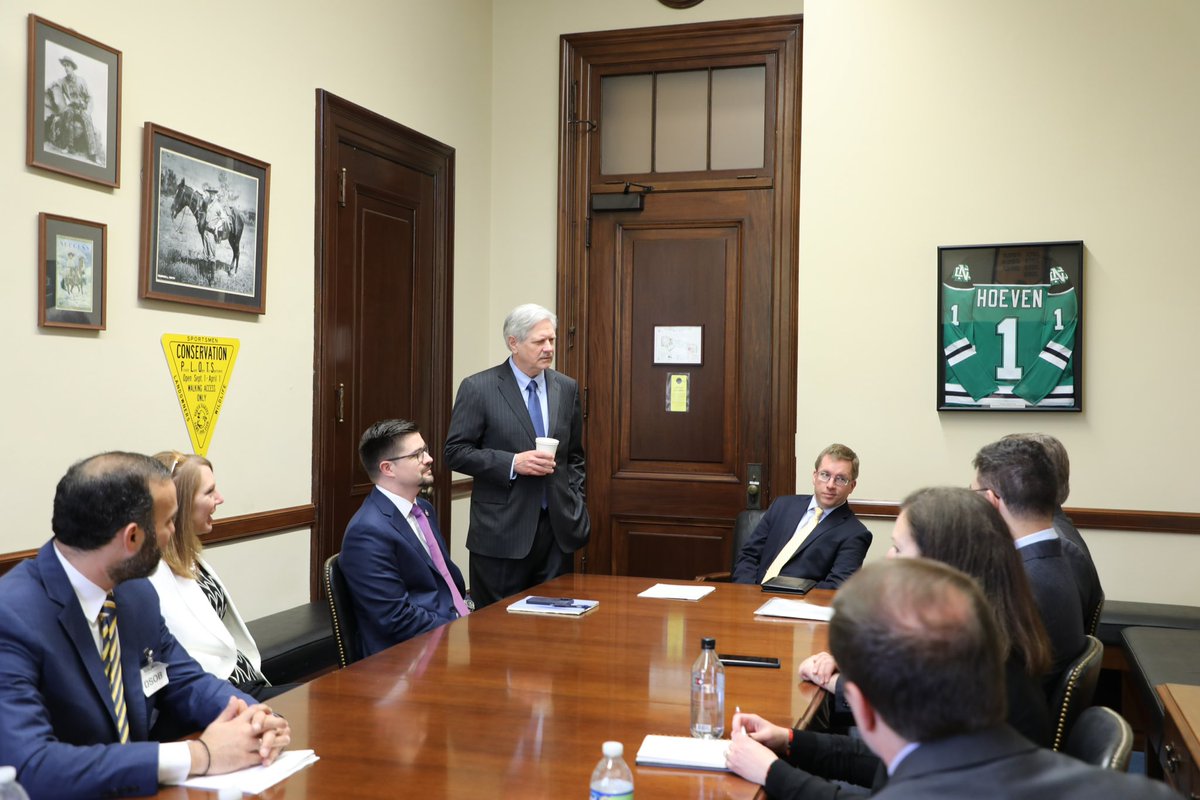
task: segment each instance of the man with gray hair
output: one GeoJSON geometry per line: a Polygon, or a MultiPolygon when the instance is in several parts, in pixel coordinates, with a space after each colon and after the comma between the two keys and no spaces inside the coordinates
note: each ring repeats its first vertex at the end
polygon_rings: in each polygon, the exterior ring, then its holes
{"type": "Polygon", "coordinates": [[[467,541],[471,594],[478,608],[573,570],[572,553],[587,543],[591,526],[585,503],[581,413],[577,382],[552,369],[558,317],[540,305],[526,304],[513,309],[504,322],[503,337],[511,356],[499,365],[466,378],[459,388],[444,449],[447,466],[474,479],[467,541]]]}

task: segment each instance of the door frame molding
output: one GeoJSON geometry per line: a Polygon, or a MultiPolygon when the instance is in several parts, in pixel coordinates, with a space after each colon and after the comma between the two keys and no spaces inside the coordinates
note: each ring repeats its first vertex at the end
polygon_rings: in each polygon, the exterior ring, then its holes
{"type": "MultiPolygon", "coordinates": [[[[321,575],[325,559],[338,550],[343,532],[332,530],[332,507],[320,482],[320,467],[327,451],[320,424],[335,412],[334,388],[321,385],[332,331],[325,330],[326,278],[336,252],[336,212],[338,205],[337,148],[342,141],[431,176],[434,182],[433,291],[434,298],[432,344],[429,352],[421,355],[429,360],[432,379],[427,387],[430,411],[426,436],[442,442],[449,425],[452,391],[453,258],[455,152],[452,147],[320,88],[316,89],[315,249],[314,340],[312,456],[312,496],[316,512],[310,544],[310,596],[315,600],[322,596],[321,575]]],[[[433,502],[448,546],[451,538],[450,519],[451,486],[449,470],[435,458],[433,502]]]]}
{"type": "MultiPolygon", "coordinates": [[[[769,498],[794,493],[796,481],[797,308],[798,244],[799,224],[802,15],[778,17],[563,35],[560,50],[559,165],[557,229],[557,308],[566,342],[557,355],[560,369],[576,378],[584,391],[584,413],[586,408],[588,319],[590,152],[589,139],[595,128],[582,119],[594,101],[589,95],[593,69],[603,65],[663,62],[702,55],[775,52],[780,78],[776,86],[776,130],[787,132],[777,138],[771,183],[774,188],[772,259],[771,417],[769,423],[771,447],[767,474],[769,498]]],[[[669,190],[739,188],[727,180],[673,182],[669,190]]]]}

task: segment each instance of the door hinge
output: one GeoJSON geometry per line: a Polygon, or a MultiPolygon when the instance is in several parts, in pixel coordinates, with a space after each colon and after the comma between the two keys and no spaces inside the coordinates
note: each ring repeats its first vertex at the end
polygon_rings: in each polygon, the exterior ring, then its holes
{"type": "Polygon", "coordinates": [[[583,391],[582,418],[586,420],[588,417],[588,389],[586,386],[583,391]]]}
{"type": "Polygon", "coordinates": [[[340,207],[346,207],[346,190],[347,168],[343,167],[339,170],[338,177],[338,202],[340,207]]]}
{"type": "Polygon", "coordinates": [[[590,215],[585,218],[585,249],[590,249],[591,245],[592,218],[590,215]]]}

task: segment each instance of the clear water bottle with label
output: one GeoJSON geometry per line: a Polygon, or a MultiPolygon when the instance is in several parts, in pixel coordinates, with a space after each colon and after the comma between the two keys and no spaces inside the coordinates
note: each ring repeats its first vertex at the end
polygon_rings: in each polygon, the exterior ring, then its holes
{"type": "Polygon", "coordinates": [[[16,781],[16,768],[9,766],[0,766],[0,800],[29,800],[29,796],[20,784],[16,781]]]}
{"type": "Polygon", "coordinates": [[[623,758],[623,743],[614,741],[606,741],[602,747],[603,756],[592,773],[590,784],[590,800],[633,800],[634,795],[633,774],[623,758]]]}
{"type": "Polygon", "coordinates": [[[715,638],[706,637],[701,639],[702,652],[693,665],[691,676],[691,735],[696,738],[711,739],[723,738],[724,729],[725,674],[723,666],[715,653],[715,638]]]}

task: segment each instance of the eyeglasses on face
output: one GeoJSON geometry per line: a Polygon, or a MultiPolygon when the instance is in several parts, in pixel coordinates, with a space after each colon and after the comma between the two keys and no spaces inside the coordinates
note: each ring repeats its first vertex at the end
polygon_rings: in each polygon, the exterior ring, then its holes
{"type": "Polygon", "coordinates": [[[826,470],[822,470],[817,473],[818,482],[825,483],[833,482],[836,487],[843,488],[849,485],[851,479],[843,475],[834,475],[826,470]]]}
{"type": "Polygon", "coordinates": [[[430,453],[428,445],[426,445],[410,453],[393,457],[381,459],[384,461],[398,461],[406,459],[412,459],[421,460],[425,455],[430,453]]]}

